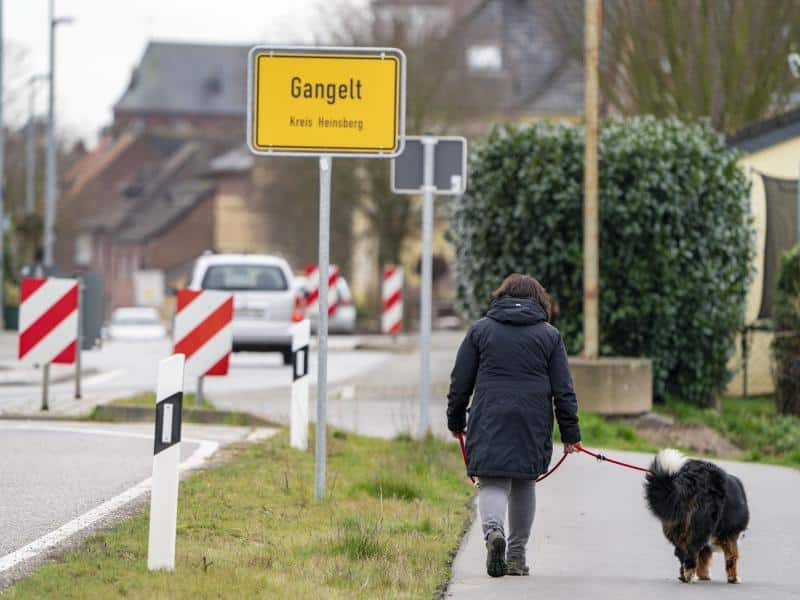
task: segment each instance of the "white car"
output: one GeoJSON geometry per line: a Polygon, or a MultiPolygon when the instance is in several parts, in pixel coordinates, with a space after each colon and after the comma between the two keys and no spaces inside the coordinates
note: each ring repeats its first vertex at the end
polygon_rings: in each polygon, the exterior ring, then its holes
{"type": "Polygon", "coordinates": [[[166,337],[167,333],[163,323],[159,317],[157,311],[151,307],[123,307],[114,310],[109,324],[106,330],[106,337],[112,340],[129,341],[138,341],[162,339],[166,337]]]}
{"type": "MultiPolygon", "coordinates": [[[[344,277],[339,275],[335,289],[330,290],[330,299],[336,301],[337,307],[335,313],[329,317],[329,332],[335,334],[351,334],[355,333],[356,315],[356,309],[349,286],[344,277]]],[[[303,276],[295,276],[296,287],[305,299],[309,292],[307,278],[303,276]]],[[[317,331],[318,311],[306,311],[306,315],[310,321],[312,331],[317,331]]]]}
{"type": "Polygon", "coordinates": [[[291,327],[294,321],[302,319],[301,309],[302,301],[296,289],[291,269],[283,258],[267,255],[225,254],[206,254],[196,260],[189,288],[197,290],[206,289],[232,292],[234,297],[233,336],[233,351],[281,352],[285,364],[291,364],[292,359],[291,344],[291,327]]]}

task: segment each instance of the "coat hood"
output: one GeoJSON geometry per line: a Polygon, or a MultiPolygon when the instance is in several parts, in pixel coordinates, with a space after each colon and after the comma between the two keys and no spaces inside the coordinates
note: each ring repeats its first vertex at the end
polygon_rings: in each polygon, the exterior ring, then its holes
{"type": "Polygon", "coordinates": [[[547,316],[544,310],[537,300],[529,299],[517,298],[506,296],[492,300],[486,316],[498,322],[516,325],[531,325],[547,320],[547,316]]]}

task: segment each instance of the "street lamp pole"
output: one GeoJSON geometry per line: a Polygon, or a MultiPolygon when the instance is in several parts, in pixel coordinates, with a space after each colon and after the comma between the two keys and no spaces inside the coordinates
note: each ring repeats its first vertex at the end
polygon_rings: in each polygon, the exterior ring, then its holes
{"type": "Polygon", "coordinates": [[[49,0],[49,66],[48,77],[49,83],[46,158],[45,209],[43,246],[44,250],[44,266],[50,268],[53,263],[53,230],[54,224],[57,187],[56,182],[57,173],[55,139],[55,118],[54,109],[55,79],[54,75],[55,67],[55,31],[56,21],[54,17],[54,0],[49,0]]]}
{"type": "Polygon", "coordinates": [[[35,75],[30,78],[28,82],[29,87],[28,108],[28,120],[26,130],[26,190],[25,213],[28,218],[36,212],[36,206],[35,188],[36,158],[36,138],[35,107],[36,83],[48,77],[45,75],[35,75]]]}
{"type": "Polygon", "coordinates": [[[43,242],[44,250],[44,266],[48,268],[53,267],[53,258],[54,228],[58,189],[57,178],[57,151],[55,131],[55,30],[59,24],[71,22],[72,18],[55,18],[54,0],[49,0],[49,70],[48,74],[49,82],[46,169],[44,236],[43,242]]]}

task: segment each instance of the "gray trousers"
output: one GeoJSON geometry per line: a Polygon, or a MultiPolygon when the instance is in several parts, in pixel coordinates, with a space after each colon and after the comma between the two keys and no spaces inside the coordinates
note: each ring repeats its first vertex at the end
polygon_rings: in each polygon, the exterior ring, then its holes
{"type": "Polygon", "coordinates": [[[481,477],[479,483],[478,502],[484,537],[493,529],[497,529],[505,535],[504,523],[507,510],[509,522],[509,534],[507,538],[507,560],[526,562],[526,546],[529,539],[535,512],[535,482],[531,480],[481,477]]]}

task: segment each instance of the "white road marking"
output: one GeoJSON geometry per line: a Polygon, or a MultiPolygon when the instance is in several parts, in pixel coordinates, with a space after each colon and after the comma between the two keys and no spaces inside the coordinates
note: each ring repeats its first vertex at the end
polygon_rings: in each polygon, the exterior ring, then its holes
{"type": "Polygon", "coordinates": [[[264,440],[272,436],[276,432],[275,428],[261,427],[253,430],[247,437],[245,441],[249,443],[253,443],[264,440]]]}
{"type": "MultiPolygon", "coordinates": [[[[141,482],[62,526],[19,549],[0,558],[0,573],[51,549],[68,538],[97,522],[150,490],[153,478],[147,478],[141,482]]],[[[100,435],[112,435],[135,438],[152,439],[152,435],[124,431],[98,430],[86,428],[65,428],[32,424],[22,424],[7,426],[0,424],[0,429],[16,429],[43,430],[100,435]]],[[[189,458],[178,466],[181,472],[200,467],[219,447],[219,442],[189,438],[182,441],[199,444],[199,446],[189,458]]]]}
{"type": "MultiPolygon", "coordinates": [[[[120,430],[116,431],[112,430],[76,427],[63,427],[56,425],[40,425],[33,421],[25,421],[20,423],[6,422],[0,422],[0,430],[5,429],[37,430],[42,431],[50,431],[68,433],[90,434],[94,435],[126,437],[152,440],[154,434],[120,430]]],[[[183,442],[198,444],[209,443],[219,444],[213,441],[195,438],[188,438],[182,437],[183,442]]]]}
{"type": "Polygon", "coordinates": [[[117,369],[107,372],[103,372],[83,379],[83,385],[84,387],[97,385],[106,383],[128,372],[124,369],[117,369]]]}

